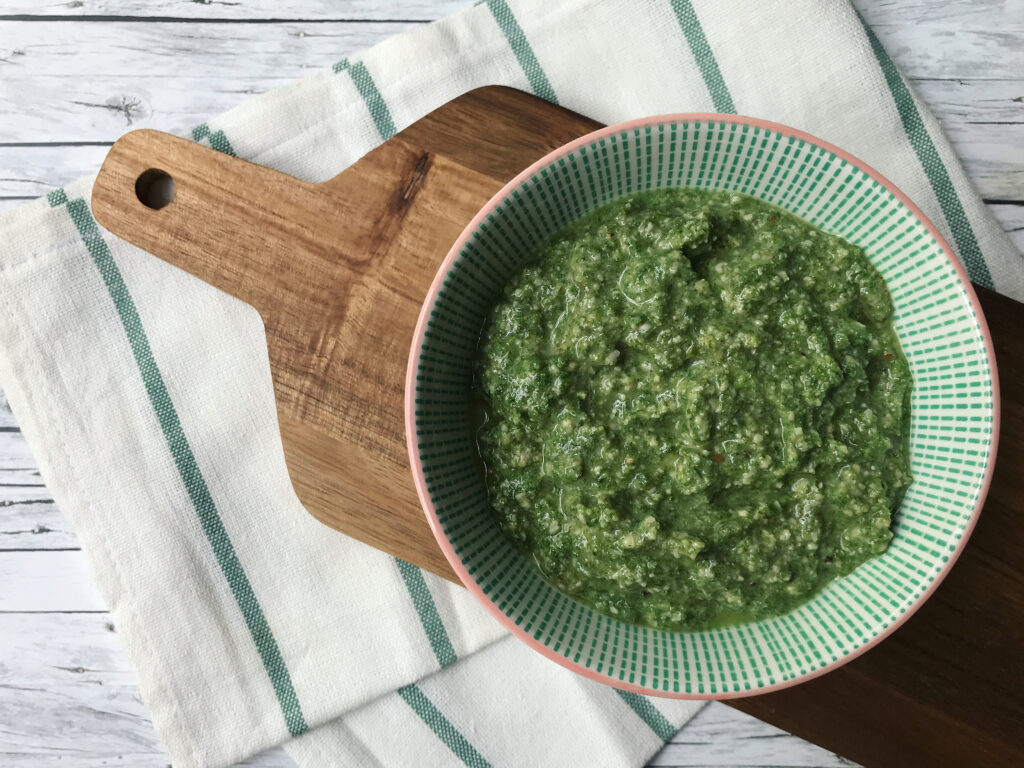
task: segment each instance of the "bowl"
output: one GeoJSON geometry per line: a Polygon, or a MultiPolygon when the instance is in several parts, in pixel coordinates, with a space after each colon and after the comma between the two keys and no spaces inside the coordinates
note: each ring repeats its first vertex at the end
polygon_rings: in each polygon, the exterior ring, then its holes
{"type": "Polygon", "coordinates": [[[468,225],[443,262],[425,300],[412,341],[405,395],[407,444],[416,487],[433,532],[452,567],[474,596],[512,633],[559,664],[603,683],[639,693],[681,698],[727,698],[771,691],[826,673],[870,648],[904,622],[934,591],[961,552],[978,517],[994,469],[999,406],[992,340],[967,275],[933,224],[891,182],[845,151],[800,131],[762,120],[719,114],[677,114],[638,120],[595,131],[543,157],[502,188],[468,225]],[[862,247],[886,281],[895,303],[894,324],[913,374],[911,445],[913,482],[893,520],[894,538],[885,553],[830,584],[805,604],[780,617],[697,632],[672,632],[631,625],[601,614],[556,591],[506,539],[490,509],[486,489],[475,462],[469,407],[471,368],[484,319],[507,279],[544,239],[589,210],[629,193],[674,186],[734,190],[775,204],[862,247]]]}

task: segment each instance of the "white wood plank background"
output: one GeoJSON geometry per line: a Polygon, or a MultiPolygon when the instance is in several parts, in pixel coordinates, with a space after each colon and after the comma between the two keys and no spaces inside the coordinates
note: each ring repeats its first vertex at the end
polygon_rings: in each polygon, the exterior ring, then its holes
{"type": "MultiPolygon", "coordinates": [[[[0,0],[0,212],[97,169],[110,144],[128,128],[149,126],[179,133],[259,92],[300,77],[400,31],[466,7],[466,0],[135,0],[0,0]]],[[[47,493],[30,452],[0,392],[0,765],[81,767],[115,763],[142,767],[166,765],[105,606],[93,587],[75,537],[47,493]]],[[[853,0],[917,90],[940,119],[975,184],[1018,247],[1024,250],[1024,0],[853,0]]],[[[667,745],[651,766],[849,766],[850,762],[722,705],[713,703],[667,745]]],[[[280,748],[244,763],[261,768],[294,766],[280,748]]]]}

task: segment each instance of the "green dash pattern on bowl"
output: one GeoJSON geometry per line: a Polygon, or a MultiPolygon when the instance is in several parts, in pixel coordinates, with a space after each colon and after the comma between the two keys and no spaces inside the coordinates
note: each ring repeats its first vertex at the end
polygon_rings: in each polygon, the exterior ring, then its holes
{"type": "Polygon", "coordinates": [[[670,115],[613,126],[581,138],[541,159],[502,189],[471,222],[448,255],[426,299],[413,340],[406,386],[406,432],[414,478],[430,524],[451,565],[474,595],[511,631],[553,660],[593,679],[640,693],[687,698],[723,698],[761,693],[807,679],[844,663],[888,634],[924,602],[953,564],[979,514],[994,463],[998,424],[998,396],[991,340],[972,288],[948,245],[918,209],[887,180],[845,152],[792,128],[748,118],[720,115],[670,115]],[[619,197],[641,191],[680,187],[733,190],[771,202],[861,247],[884,278],[895,303],[894,325],[914,377],[910,446],[914,480],[893,520],[894,537],[886,552],[832,583],[808,602],[782,617],[696,632],[668,632],[626,624],[596,612],[554,590],[505,537],[489,507],[487,491],[477,465],[469,405],[473,365],[484,320],[507,280],[544,240],[581,215],[619,197]]]}

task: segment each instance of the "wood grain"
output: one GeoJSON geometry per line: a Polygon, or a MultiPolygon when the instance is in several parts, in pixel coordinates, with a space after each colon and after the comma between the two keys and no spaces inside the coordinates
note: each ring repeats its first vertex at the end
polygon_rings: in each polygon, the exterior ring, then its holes
{"type": "Polygon", "coordinates": [[[941,3],[937,13],[932,2],[917,3],[908,9],[897,8],[898,0],[883,8],[880,4],[854,3],[864,7],[865,19],[897,61],[901,71],[906,76],[954,79],[975,76],[982,72],[986,78],[1018,79],[1024,65],[1024,46],[1018,45],[1024,26],[1024,15],[1021,11],[1020,0],[1000,0],[985,2],[962,0],[941,3]],[[932,45],[899,45],[906,24],[916,25],[915,33],[932,40],[932,45]],[[992,51],[1005,45],[1005,54],[994,60],[992,51]]]}
{"type": "Polygon", "coordinates": [[[429,531],[412,485],[404,443],[403,394],[408,345],[422,300],[444,254],[482,204],[518,169],[597,124],[511,89],[492,87],[469,92],[414,124],[327,183],[313,185],[165,134],[146,130],[129,133],[115,144],[104,162],[92,194],[96,220],[116,234],[255,307],[264,321],[286,460],[295,490],[306,509],[328,525],[452,580],[456,579],[429,531]],[[156,212],[138,202],[135,180],[151,167],[164,170],[174,177],[178,195],[172,204],[156,212]]]}
{"type": "MultiPolygon", "coordinates": [[[[1024,574],[1016,558],[1024,548],[1024,529],[1017,525],[1024,483],[1014,468],[1024,462],[1024,349],[1017,333],[1024,306],[985,290],[982,297],[996,343],[1004,388],[1002,448],[988,504],[968,549],[946,583],[905,627],[864,657],[820,679],[777,693],[738,701],[734,705],[867,765],[963,765],[978,756],[995,765],[1024,764],[1024,701],[1018,692],[1024,687],[1024,665],[1017,660],[1024,643],[1024,574]],[[907,712],[907,720],[893,719],[894,712],[907,712]]],[[[316,190],[293,182],[303,195],[347,188],[346,200],[365,186],[370,190],[362,196],[375,203],[361,215],[386,212],[380,202],[411,188],[414,162],[424,168],[421,188],[394,226],[382,225],[376,216],[373,236],[354,235],[359,243],[378,244],[373,256],[366,257],[360,285],[366,290],[369,276],[391,264],[377,254],[389,253],[402,265],[409,295],[398,298],[370,287],[374,308],[392,300],[396,308],[387,326],[403,334],[411,326],[415,301],[444,252],[444,242],[455,235],[500,180],[509,177],[548,147],[595,128],[595,123],[518,92],[494,88],[475,91],[410,128],[333,181],[316,190]],[[433,239],[422,232],[443,208],[449,217],[439,225],[445,236],[433,239]],[[405,227],[414,227],[419,247],[432,250],[402,249],[405,227]],[[506,153],[482,136],[493,136],[493,126],[504,126],[500,141],[511,149],[506,153]],[[417,206],[430,201],[425,217],[417,216],[417,206]],[[442,198],[431,197],[434,187],[446,190],[442,198]],[[492,112],[503,108],[504,116],[494,121],[492,112]],[[397,308],[409,302],[408,314],[397,308]],[[522,130],[531,124],[544,130],[522,130]]],[[[327,431],[341,440],[360,440],[386,458],[396,459],[398,447],[388,451],[387,440],[399,431],[381,411],[372,441],[338,425],[327,431]]],[[[357,395],[356,413],[372,412],[371,397],[381,397],[397,410],[401,402],[391,380],[401,373],[396,361],[384,374],[373,374],[380,395],[357,395]]],[[[197,268],[212,281],[243,297],[238,271],[204,260],[197,268]]],[[[323,444],[312,440],[306,453],[288,455],[293,479],[307,474],[291,457],[311,462],[323,444]]],[[[126,200],[93,201],[98,215],[113,219],[126,200]]],[[[236,174],[244,164],[203,154],[203,160],[236,174]]],[[[374,338],[374,348],[405,350],[401,340],[389,345],[383,327],[374,338]]],[[[159,254],[195,245],[180,236],[173,246],[156,241],[159,254]]],[[[107,184],[104,169],[97,186],[101,198],[127,181],[107,184]]],[[[284,408],[282,418],[309,417],[313,410],[284,408]]],[[[144,220],[118,233],[138,241],[144,220]]],[[[277,310],[263,305],[272,337],[277,310]]],[[[313,476],[329,475],[333,466],[322,459],[313,476]]],[[[209,244],[208,261],[214,258],[222,234],[209,244]]],[[[290,295],[286,287],[256,301],[290,295]]],[[[203,216],[202,208],[187,209],[190,220],[203,216]]],[[[331,524],[340,524],[321,509],[316,513],[331,524]]],[[[282,365],[270,342],[272,366],[282,365]]],[[[332,403],[331,395],[319,394],[316,403],[332,403]]],[[[359,380],[346,379],[347,387],[358,388],[359,380]]],[[[281,270],[272,263],[264,278],[281,270]]],[[[142,165],[128,165],[129,178],[142,165]]],[[[315,417],[323,420],[331,414],[318,410],[315,417]]],[[[295,442],[284,427],[285,443],[295,442]]],[[[359,289],[349,287],[350,303],[359,289]]],[[[295,397],[288,385],[284,399],[295,397]]],[[[247,253],[249,264],[260,256],[247,253]]],[[[196,266],[178,257],[177,264],[196,266]]],[[[286,313],[299,313],[299,304],[286,313]]]]}
{"type": "MultiPolygon", "coordinates": [[[[328,25],[299,25],[288,46],[277,46],[274,19],[331,19],[354,18],[380,20],[396,17],[434,19],[468,4],[468,0],[403,0],[395,4],[369,0],[252,0],[200,3],[182,0],[0,0],[0,16],[21,15],[27,20],[3,27],[0,36],[0,214],[73,179],[94,174],[109,144],[128,128],[150,126],[179,133],[286,79],[292,79],[381,39],[364,21],[336,23],[335,53],[317,33],[328,25]],[[151,19],[136,26],[159,27],[158,43],[146,51],[108,25],[126,14],[151,19]],[[31,55],[16,55],[32,24],[50,24],[57,18],[69,19],[46,29],[50,42],[32,46],[31,55]],[[221,25],[223,44],[205,45],[198,22],[213,19],[230,21],[221,25]],[[142,96],[149,116],[130,115],[118,106],[142,96]],[[190,26],[159,21],[167,16],[194,18],[190,26]],[[92,149],[75,143],[92,138],[107,145],[92,149]]],[[[9,682],[15,689],[0,704],[0,762],[16,767],[65,766],[80,768],[118,761],[142,768],[163,768],[167,763],[133,685],[125,681],[123,697],[110,699],[115,681],[102,675],[88,685],[76,685],[74,675],[42,675],[40,669],[79,666],[100,648],[107,650],[102,670],[127,677],[130,667],[115,635],[105,631],[91,632],[79,619],[103,626],[106,614],[64,615],[40,614],[14,625],[0,617],[0,647],[10,651],[0,666],[0,686],[9,682]]],[[[957,151],[990,145],[989,158],[1009,157],[1005,165],[963,163],[981,194],[1003,185],[1003,172],[1013,172],[1012,152],[990,135],[986,123],[1016,121],[1016,147],[1021,146],[1024,70],[998,80],[987,67],[1019,51],[1021,33],[988,36],[983,57],[956,39],[960,28],[1003,30],[1010,19],[1024,16],[1019,0],[852,0],[948,133],[959,128],[957,151]]],[[[807,744],[714,702],[687,726],[651,764],[682,766],[848,765],[843,759],[805,753],[807,744]]],[[[37,469],[7,469],[0,460],[0,501],[15,498],[24,490],[49,496],[37,469]]],[[[1024,252],[1024,204],[990,204],[997,217],[1024,252]]],[[[85,573],[82,553],[68,553],[71,573],[43,584],[47,590],[73,591],[72,574],[85,573]]],[[[294,765],[281,748],[246,761],[245,765],[275,768],[294,765]]],[[[25,548],[50,548],[50,533],[21,539],[25,548]]],[[[0,392],[0,428],[17,429],[0,392]]],[[[0,431],[0,454],[12,452],[4,443],[24,441],[18,433],[0,431]]],[[[13,571],[2,587],[16,592],[29,589],[13,571]]],[[[6,525],[11,508],[0,508],[0,530],[12,530],[6,525]]],[[[65,524],[60,546],[74,539],[65,524]]],[[[61,597],[71,611],[87,607],[61,597]]],[[[893,718],[908,719],[910,710],[892,713],[893,718]]],[[[1024,201],[1024,190],[1017,189],[1011,200],[1024,201]]]]}
{"type": "MultiPolygon", "coordinates": [[[[5,659],[0,668],[0,712],[3,716],[0,762],[7,768],[38,768],[45,766],[84,768],[114,764],[111,755],[118,755],[117,763],[131,768],[166,768],[169,762],[159,743],[137,689],[134,676],[108,613],[66,613],[0,614],[0,637],[4,638],[5,659]]],[[[295,764],[281,748],[241,763],[235,768],[295,768],[295,764]]]]}
{"type": "MultiPolygon", "coordinates": [[[[211,79],[188,73],[165,75],[158,91],[153,91],[151,77],[126,71],[91,77],[69,93],[65,77],[10,78],[0,89],[0,198],[39,196],[68,181],[93,174],[112,142],[126,130],[153,126],[184,133],[210,116],[234,107],[248,95],[293,78],[259,78],[244,72],[211,79]],[[40,146],[40,136],[49,140],[40,146]]],[[[967,80],[923,80],[913,83],[920,94],[931,104],[960,159],[983,198],[1024,200],[1024,141],[1024,80],[967,80]]],[[[139,60],[140,71],[153,66],[151,61],[139,60]]],[[[57,67],[67,69],[73,66],[70,58],[57,67]]],[[[188,41],[183,39],[181,57],[196,58],[183,53],[188,41]]],[[[258,36],[250,43],[258,48],[262,42],[258,36]]],[[[169,25],[171,35],[179,25],[169,25]]],[[[297,69],[297,76],[311,72],[297,69]]]]}
{"type": "MultiPolygon", "coordinates": [[[[8,0],[9,13],[0,16],[0,138],[10,145],[0,158],[0,198],[45,194],[51,187],[94,172],[97,165],[73,142],[111,142],[127,129],[152,126],[177,134],[242,102],[246,97],[302,77],[421,22],[429,2],[418,2],[373,10],[371,2],[341,3],[328,10],[322,3],[297,0],[281,4],[280,15],[268,16],[272,3],[207,4],[172,0],[127,4],[123,14],[152,20],[142,23],[119,20],[118,3],[106,0],[74,4],[8,0]],[[184,25],[167,19],[186,17],[196,21],[184,25]],[[30,14],[21,20],[12,21],[9,14],[30,14]],[[62,18],[86,17],[89,21],[52,20],[62,18]]],[[[1019,42],[1024,32],[1024,7],[1020,0],[996,1],[958,0],[942,3],[859,0],[855,4],[888,47],[903,72],[938,117],[966,169],[984,198],[1023,200],[1024,144],[1020,139],[1024,118],[1024,66],[1019,42]]],[[[454,7],[447,1],[436,6],[439,14],[454,7]]]]}
{"type": "MultiPolygon", "coordinates": [[[[395,19],[430,21],[464,9],[473,3],[466,0],[397,0],[393,3],[374,0],[77,0],[69,2],[58,0],[0,0],[0,17],[11,16],[43,20],[54,17],[89,20],[98,17],[129,17],[137,19],[173,18],[199,20],[213,19],[238,23],[279,20],[335,20],[358,21],[395,19]]],[[[927,23],[937,23],[968,28],[999,29],[999,22],[1011,13],[1017,0],[945,0],[939,5],[933,0],[858,0],[854,3],[874,26],[894,26],[927,23]]]]}
{"type": "Polygon", "coordinates": [[[1017,204],[1012,203],[998,204],[988,204],[1000,224],[1021,253],[1024,254],[1024,202],[1017,204]]]}
{"type": "Polygon", "coordinates": [[[0,442],[0,466],[9,471],[24,471],[35,470],[36,462],[25,440],[0,442]]]}
{"type": "Polygon", "coordinates": [[[246,23],[254,21],[312,19],[359,21],[391,19],[430,21],[465,8],[470,4],[463,0],[400,0],[383,4],[378,0],[218,0],[77,0],[73,2],[56,2],[52,0],[0,0],[0,16],[27,15],[38,18],[59,17],[71,18],[114,17],[130,17],[138,19],[214,19],[246,23]]]}
{"type": "Polygon", "coordinates": [[[73,610],[106,612],[106,608],[92,580],[85,562],[75,552],[59,551],[0,551],[0,584],[6,585],[0,591],[0,613],[17,612],[47,612],[73,610]],[[61,588],[53,588],[58,583],[62,584],[61,588]]]}
{"type": "Polygon", "coordinates": [[[9,211],[12,211],[31,201],[35,200],[38,196],[25,196],[23,197],[17,196],[11,197],[0,197],[0,216],[9,211]]]}
{"type": "MultiPolygon", "coordinates": [[[[0,637],[4,638],[5,661],[0,667],[0,711],[3,715],[0,756],[4,768],[38,768],[49,765],[64,768],[89,768],[112,763],[114,754],[126,768],[167,768],[167,757],[161,749],[135,685],[133,671],[121,647],[115,624],[107,613],[64,613],[0,614],[0,637]]],[[[700,766],[723,768],[759,768],[782,765],[821,768],[848,768],[849,762],[749,716],[717,703],[705,708],[650,761],[652,768],[684,768],[700,766]]],[[[243,762],[236,767],[295,768],[295,762],[279,747],[243,762]]]]}
{"type": "Polygon", "coordinates": [[[880,646],[838,670],[810,682],[775,693],[732,702],[734,706],[869,766],[908,766],[1024,765],[1024,661],[1024,572],[1019,555],[1024,551],[1024,528],[1019,524],[1024,505],[1024,388],[1024,346],[1019,335],[1024,306],[985,289],[977,289],[995,342],[1002,392],[1002,428],[997,465],[985,508],[964,553],[939,589],[907,623],[880,646]]]}
{"type": "Polygon", "coordinates": [[[5,489],[0,498],[0,551],[16,551],[37,552],[43,550],[78,549],[77,540],[71,528],[50,497],[49,491],[41,485],[34,487],[10,487],[5,489]]]}

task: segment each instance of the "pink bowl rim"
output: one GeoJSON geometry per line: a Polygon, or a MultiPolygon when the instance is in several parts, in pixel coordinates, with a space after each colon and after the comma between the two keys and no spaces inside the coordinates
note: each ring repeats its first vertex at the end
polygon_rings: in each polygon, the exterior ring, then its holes
{"type": "Polygon", "coordinates": [[[695,112],[665,114],[631,120],[592,131],[548,153],[523,170],[501,188],[472,219],[452,246],[437,272],[423,303],[413,335],[405,382],[405,427],[407,448],[417,493],[431,529],[448,562],[470,593],[509,631],[532,648],[558,664],[585,677],[621,690],[663,698],[693,700],[720,700],[760,695],[802,683],[837,669],[866,652],[898,629],[927,601],[948,574],[964,549],[978,520],[989,490],[997,454],[1001,411],[998,374],[992,337],[974,288],[964,267],[953,254],[952,248],[922,211],[886,177],[845,150],[801,130],[763,119],[737,115],[695,112]],[[622,681],[594,671],[555,652],[526,632],[492,602],[462,563],[444,532],[428,491],[415,437],[415,378],[427,322],[445,277],[475,230],[512,191],[542,168],[580,148],[605,137],[646,127],[678,122],[717,122],[757,127],[802,140],[830,152],[863,171],[893,194],[925,226],[954,268],[982,334],[992,381],[992,423],[991,446],[981,487],[970,519],[955,550],[924,593],[880,634],[827,665],[779,683],[750,690],[713,693],[680,693],[659,690],[622,681]]]}

